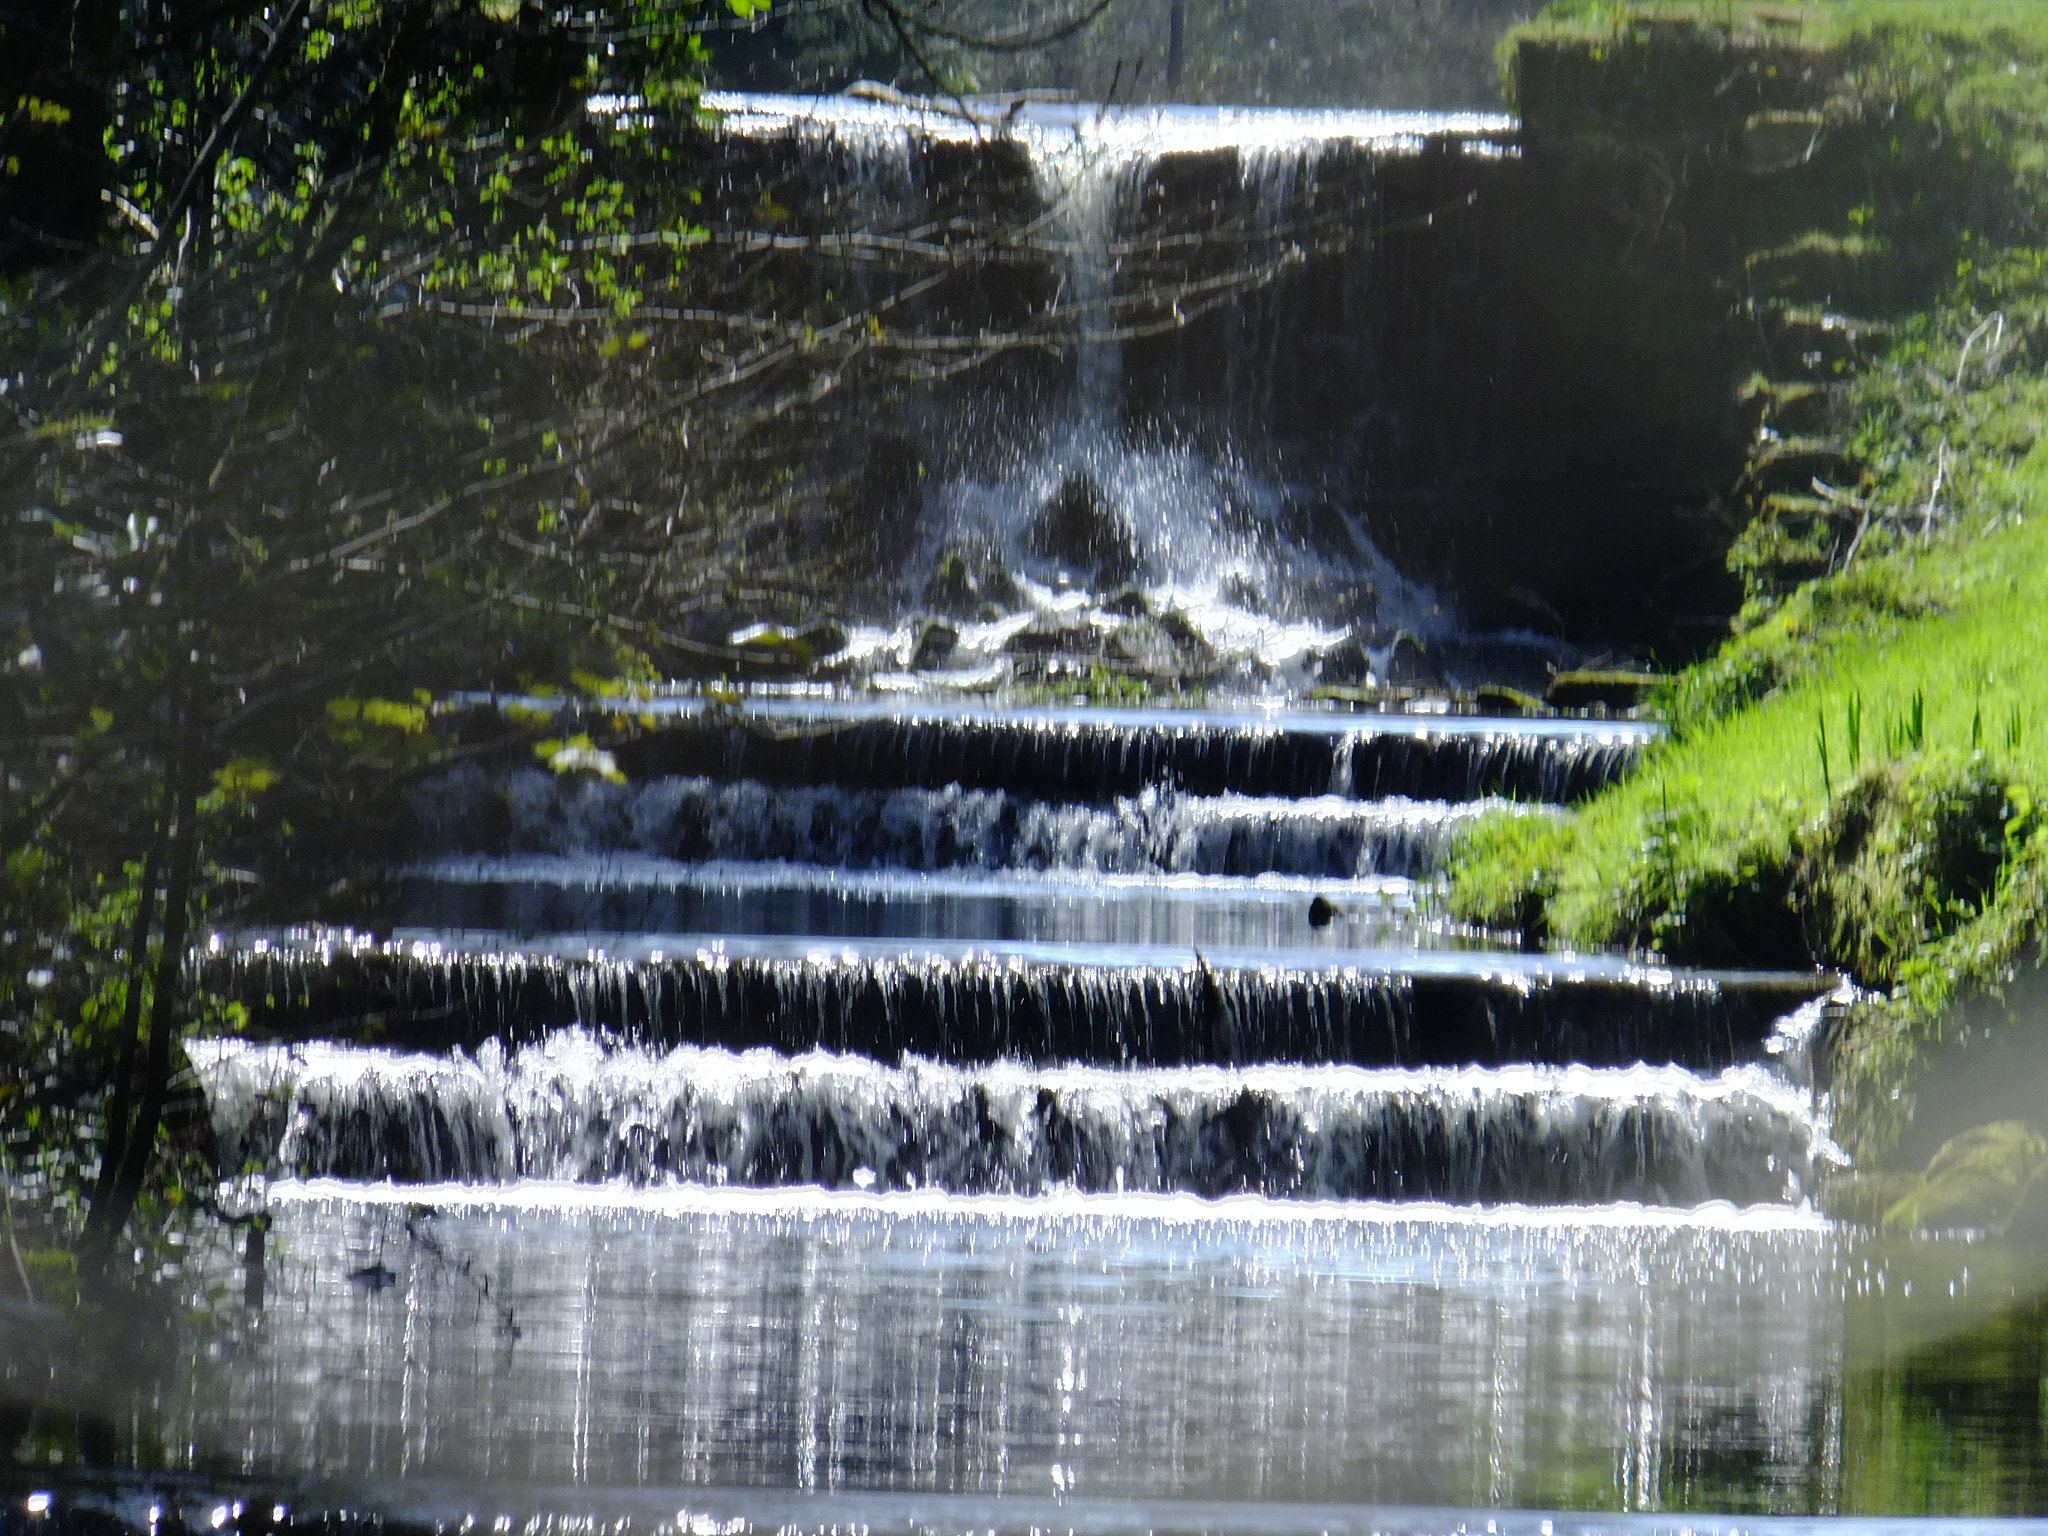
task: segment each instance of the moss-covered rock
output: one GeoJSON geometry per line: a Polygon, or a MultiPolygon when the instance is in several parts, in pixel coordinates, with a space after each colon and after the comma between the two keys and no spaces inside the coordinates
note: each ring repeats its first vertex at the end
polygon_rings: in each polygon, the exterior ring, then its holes
{"type": "Polygon", "coordinates": [[[989,619],[1017,606],[1022,601],[1020,589],[992,540],[955,542],[943,549],[936,560],[924,586],[923,597],[926,608],[957,619],[989,619]]]}
{"type": "Polygon", "coordinates": [[[2031,1125],[2011,1120],[1983,1125],[1949,1140],[1934,1155],[1924,1171],[1884,1213],[1881,1222],[1887,1228],[1927,1231],[1977,1229],[2004,1231],[2031,1214],[2029,1208],[2043,1173],[2048,1171],[2048,1139],[2031,1125]]]}

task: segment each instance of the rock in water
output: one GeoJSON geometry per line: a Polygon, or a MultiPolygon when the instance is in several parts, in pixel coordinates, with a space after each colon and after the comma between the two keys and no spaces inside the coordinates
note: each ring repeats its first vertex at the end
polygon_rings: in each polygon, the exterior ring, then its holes
{"type": "Polygon", "coordinates": [[[817,619],[797,630],[773,623],[754,624],[733,632],[728,643],[758,666],[790,670],[799,670],[845,649],[848,637],[844,627],[829,619],[817,619]]]}
{"type": "Polygon", "coordinates": [[[1064,613],[1042,613],[1006,641],[1003,647],[1004,654],[1020,657],[1060,656],[1069,659],[1100,660],[1104,659],[1105,635],[1083,615],[1064,613]]]}
{"type": "Polygon", "coordinates": [[[1404,629],[1397,633],[1387,650],[1386,681],[1396,686],[1421,687],[1426,688],[1443,686],[1444,681],[1441,670],[1423,642],[1404,629]]]}
{"type": "Polygon", "coordinates": [[[918,632],[909,663],[913,671],[925,671],[938,667],[952,656],[958,646],[959,634],[953,626],[941,621],[933,620],[925,623],[918,632]]]}
{"type": "Polygon", "coordinates": [[[1885,1228],[1916,1230],[1988,1229],[2003,1232],[2020,1217],[2044,1171],[2048,1171],[2048,1139],[2026,1123],[2007,1120],[1978,1127],[1952,1138],[1937,1151],[1914,1186],[1883,1215],[1885,1228]]]}
{"type": "Polygon", "coordinates": [[[1207,671],[1213,668],[1217,661],[1216,653],[1206,638],[1183,610],[1176,608],[1159,615],[1156,620],[1159,628],[1167,634],[1179,649],[1183,658],[1183,670],[1191,673],[1207,671]]]}
{"type": "Polygon", "coordinates": [[[1317,660],[1317,678],[1324,684],[1342,686],[1370,686],[1377,680],[1373,662],[1365,635],[1355,630],[1321,653],[1317,660]]]}
{"type": "Polygon", "coordinates": [[[947,545],[934,565],[924,589],[924,605],[935,612],[956,618],[988,620],[1018,605],[1022,597],[999,552],[984,544],[958,542],[947,545]]]}
{"type": "Polygon", "coordinates": [[[960,616],[973,616],[979,611],[981,601],[979,584],[965,554],[950,548],[936,562],[924,589],[925,604],[937,611],[960,616]]]}
{"type": "Polygon", "coordinates": [[[1070,473],[1035,514],[1026,532],[1025,546],[1030,554],[1056,561],[1074,572],[1089,575],[1098,587],[1126,584],[1138,573],[1141,564],[1134,532],[1126,515],[1109,498],[1098,483],[1086,473],[1070,473]]]}

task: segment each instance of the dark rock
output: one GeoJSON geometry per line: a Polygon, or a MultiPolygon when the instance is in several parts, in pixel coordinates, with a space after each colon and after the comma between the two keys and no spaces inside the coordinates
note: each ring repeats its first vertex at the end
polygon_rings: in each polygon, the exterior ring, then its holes
{"type": "Polygon", "coordinates": [[[1086,659],[1101,659],[1105,649],[1103,634],[1085,618],[1067,614],[1043,614],[1010,638],[1003,647],[1005,653],[1020,657],[1057,655],[1086,659]]]}
{"type": "Polygon", "coordinates": [[[809,648],[813,659],[821,659],[835,655],[846,648],[849,636],[844,626],[831,619],[816,619],[796,631],[794,638],[809,648]]]}
{"type": "Polygon", "coordinates": [[[1325,895],[1317,894],[1311,901],[1308,913],[1308,921],[1313,928],[1320,929],[1328,927],[1339,913],[1339,909],[1325,895]]]}
{"type": "Polygon", "coordinates": [[[1239,573],[1230,573],[1221,584],[1221,595],[1226,602],[1237,608],[1262,613],[1267,607],[1264,594],[1250,579],[1239,573]]]}
{"type": "Polygon", "coordinates": [[[941,664],[952,656],[957,648],[959,639],[958,631],[952,625],[936,620],[926,621],[919,631],[911,654],[910,665],[912,670],[922,671],[931,669],[941,664]]]}
{"type": "Polygon", "coordinates": [[[1205,671],[1214,667],[1217,659],[1214,649],[1182,610],[1173,609],[1156,617],[1154,621],[1160,630],[1170,637],[1181,654],[1183,673],[1205,671]]]}
{"type": "Polygon", "coordinates": [[[1556,708],[1586,708],[1601,704],[1610,708],[1630,708],[1636,705],[1645,691],[1668,684],[1672,679],[1662,674],[1622,670],[1579,670],[1557,673],[1545,691],[1545,702],[1556,708]]]}
{"type": "Polygon", "coordinates": [[[1441,672],[1426,646],[1415,636],[1404,629],[1395,636],[1388,650],[1384,682],[1397,687],[1426,687],[1441,686],[1443,680],[1441,672]]]}
{"type": "Polygon", "coordinates": [[[947,549],[935,564],[927,580],[923,595],[925,605],[938,611],[961,616],[977,613],[981,605],[979,585],[965,555],[954,549],[947,549]]]}
{"type": "Polygon", "coordinates": [[[1124,512],[1113,504],[1098,483],[1085,473],[1069,474],[1033,517],[1025,535],[1025,547],[1032,555],[1056,561],[1073,572],[1090,577],[1098,585],[1119,585],[1132,579],[1142,567],[1134,532],[1124,512]]]}
{"type": "Polygon", "coordinates": [[[1150,601],[1142,590],[1134,587],[1126,587],[1114,593],[1099,605],[1104,612],[1132,618],[1147,618],[1151,616],[1150,601]]]}
{"type": "Polygon", "coordinates": [[[1106,648],[1111,658],[1120,660],[1137,670],[1156,678],[1177,677],[1183,669],[1182,651],[1172,635],[1163,625],[1149,618],[1138,617],[1122,625],[1110,636],[1106,648]]]}
{"type": "Polygon", "coordinates": [[[1016,606],[1021,597],[1017,584],[997,551],[989,543],[961,542],[946,546],[935,563],[924,590],[925,607],[956,618],[987,619],[1016,606]]]}
{"type": "Polygon", "coordinates": [[[1522,690],[1504,684],[1483,684],[1475,690],[1476,701],[1482,709],[1496,713],[1510,715],[1537,716],[1553,713],[1543,700],[1522,690]]]}
{"type": "Polygon", "coordinates": [[[1375,680],[1374,666],[1363,637],[1354,631],[1321,654],[1318,661],[1318,680],[1326,684],[1341,686],[1367,686],[1375,680]]]}

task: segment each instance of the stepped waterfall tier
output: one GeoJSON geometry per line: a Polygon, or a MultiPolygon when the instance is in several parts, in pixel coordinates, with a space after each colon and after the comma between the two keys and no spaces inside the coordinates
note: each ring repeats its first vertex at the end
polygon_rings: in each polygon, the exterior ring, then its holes
{"type": "Polygon", "coordinates": [[[264,1167],[296,1177],[491,1182],[523,1178],[946,1190],[959,1193],[1135,1192],[1550,1202],[1628,1199],[1660,1204],[1794,1200],[1811,1177],[1815,1132],[1802,1094],[1752,1067],[1705,1078],[1675,1069],[1379,1071],[1269,1066],[1219,1070],[1028,1069],[1013,1061],[975,1070],[909,1058],[901,1068],[829,1053],[610,1050],[573,1030],[508,1056],[492,1041],[474,1058],[218,1043],[196,1049],[223,1155],[232,1166],[264,1167]]]}
{"type": "MultiPolygon", "coordinates": [[[[766,695],[717,705],[675,696],[581,711],[611,770],[571,776],[490,758],[418,780],[389,936],[309,929],[217,935],[203,970],[259,1037],[194,1040],[187,1051],[227,1200],[259,1203],[286,1269],[269,1282],[263,1375],[238,1387],[256,1416],[358,1476],[491,1476],[516,1442],[518,1475],[599,1484],[712,1483],[721,1531],[767,1520],[777,1488],[960,1497],[1299,1499],[1554,1500],[1595,1461],[1653,1506],[1686,1481],[1676,1457],[1724,1403],[1760,1457],[1744,1495],[1804,1508],[1827,1500],[1847,1250],[1809,1203],[1815,1182],[1840,1165],[1808,1058],[1832,1006],[1827,976],[1673,971],[1616,957],[1525,954],[1435,913],[1435,871],[1456,830],[1490,809],[1538,817],[1626,768],[1655,732],[1634,722],[882,702],[766,695]],[[406,1375],[384,1318],[432,1363],[399,1413],[403,1453],[360,1440],[406,1375]],[[362,1406],[291,1392],[367,1351],[362,1406]],[[1475,1418],[1417,1350],[1488,1386],[1497,1407],[1475,1418]],[[1315,1453],[1282,1457],[1244,1413],[1279,1415],[1315,1453]],[[592,1411],[572,1429],[557,1398],[574,1360],[592,1411]],[[1562,1416],[1589,1411],[1605,1426],[1559,1459],[1562,1416]],[[432,1404],[449,1392],[493,1405],[458,1425],[432,1404]],[[1193,1390],[1217,1409],[1191,1430],[1171,1406],[1193,1390]],[[1441,1414],[1429,1437],[1398,1421],[1441,1414]]],[[[239,1413],[204,1405],[181,1434],[239,1413]]]]}

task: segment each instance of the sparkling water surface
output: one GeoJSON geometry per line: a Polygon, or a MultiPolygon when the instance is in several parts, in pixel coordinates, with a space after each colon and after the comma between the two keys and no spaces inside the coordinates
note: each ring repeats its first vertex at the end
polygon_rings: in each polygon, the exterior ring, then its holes
{"type": "Polygon", "coordinates": [[[1558,1504],[1610,1487],[1628,1507],[1662,1506],[1700,1439],[1741,1462],[1746,1500],[1795,1509],[1826,1505],[1840,1479],[1831,1415],[1844,1349],[1840,1244],[1820,1221],[1786,1209],[1487,1211],[1439,1207],[1067,1196],[1022,1200],[559,1186],[374,1188],[318,1183],[274,1188],[276,1262],[262,1324],[233,1343],[237,1363],[179,1427],[196,1444],[234,1452],[248,1470],[585,1484],[1244,1501],[1558,1504]]]}
{"type": "MultiPolygon", "coordinates": [[[[1463,1508],[1822,1513],[1859,1507],[1927,1431],[1947,1336],[2025,1306],[2029,1260],[1976,1240],[1880,1246],[1788,1206],[1526,1208],[1062,1194],[1030,1198],[574,1184],[394,1186],[314,1181],[272,1185],[269,1287],[263,1307],[188,1329],[169,1396],[146,1388],[125,1403],[134,1459],[415,1518],[622,1522],[647,1528],[792,1529],[1482,1530],[1447,1513],[1463,1508]]],[[[2026,1427],[1950,1410],[1951,1446],[1976,1457],[1975,1506],[2025,1510],[2042,1486],[2026,1427]]],[[[1673,1529],[1579,1514],[1559,1530],[1673,1529]]]]}

